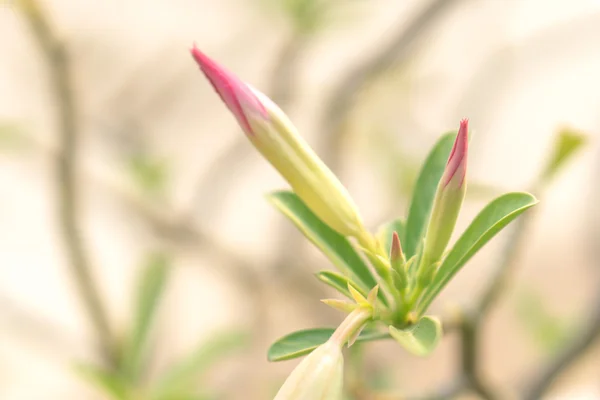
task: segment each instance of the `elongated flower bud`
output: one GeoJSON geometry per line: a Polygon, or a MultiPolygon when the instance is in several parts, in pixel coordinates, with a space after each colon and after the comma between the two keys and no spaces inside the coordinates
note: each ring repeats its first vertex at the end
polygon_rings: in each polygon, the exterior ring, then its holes
{"type": "Polygon", "coordinates": [[[294,369],[278,392],[274,400],[341,400],[343,397],[343,358],[341,346],[340,344],[330,340],[317,348],[312,352],[294,369]]]}
{"type": "Polygon", "coordinates": [[[405,266],[406,262],[401,246],[400,240],[397,232],[393,232],[391,245],[390,258],[390,262],[393,269],[395,273],[391,275],[393,277],[395,287],[402,292],[405,291],[408,284],[408,277],[407,272],[405,266]]]}
{"type": "Polygon", "coordinates": [[[440,259],[450,239],[458,217],[466,191],[466,179],[468,140],[468,120],[461,120],[460,128],[448,160],[447,165],[438,186],[430,220],[426,234],[422,264],[425,269],[429,266],[425,264],[434,263],[440,259]]]}
{"type": "Polygon", "coordinates": [[[191,53],[205,75],[226,105],[233,114],[251,142],[288,182],[294,191],[315,214],[331,227],[342,235],[359,237],[365,235],[362,221],[356,206],[347,191],[337,178],[315,153],[298,133],[296,129],[284,112],[265,95],[241,80],[194,47],[191,53]]]}

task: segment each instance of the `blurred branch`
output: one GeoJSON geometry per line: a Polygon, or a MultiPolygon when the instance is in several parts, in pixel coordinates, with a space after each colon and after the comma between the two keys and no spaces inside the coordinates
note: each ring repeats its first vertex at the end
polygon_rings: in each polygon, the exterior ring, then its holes
{"type": "Polygon", "coordinates": [[[117,356],[107,315],[91,275],[91,267],[80,233],[81,229],[77,220],[77,214],[79,207],[75,170],[77,163],[78,140],[75,104],[70,83],[70,68],[67,50],[51,26],[44,13],[35,0],[18,0],[17,3],[21,8],[35,39],[44,55],[50,71],[51,80],[58,107],[58,128],[60,135],[60,146],[56,159],[56,183],[58,191],[59,216],[63,238],[65,243],[70,266],[82,300],[87,309],[89,318],[96,330],[97,339],[108,362],[115,363],[117,356]]]}
{"type": "Polygon", "coordinates": [[[594,303],[593,313],[590,317],[588,325],[568,344],[564,350],[542,368],[537,375],[533,377],[523,394],[522,399],[527,400],[534,400],[541,399],[546,392],[550,389],[559,375],[567,369],[600,339],[600,295],[594,303]]]}
{"type": "Polygon", "coordinates": [[[465,313],[459,326],[459,333],[461,341],[461,360],[463,379],[466,384],[466,389],[478,394],[482,399],[491,400],[499,398],[491,388],[483,380],[479,363],[479,354],[481,330],[480,326],[482,315],[465,313]]]}
{"type": "Polygon", "coordinates": [[[356,100],[357,93],[389,68],[407,63],[414,52],[414,46],[435,24],[442,15],[463,0],[432,0],[407,24],[399,23],[401,27],[397,33],[391,35],[393,39],[375,54],[365,60],[345,74],[332,91],[330,98],[326,101],[325,108],[321,123],[320,132],[325,141],[322,152],[325,162],[335,171],[339,166],[341,155],[339,150],[347,132],[346,126],[353,106],[356,100]]]}

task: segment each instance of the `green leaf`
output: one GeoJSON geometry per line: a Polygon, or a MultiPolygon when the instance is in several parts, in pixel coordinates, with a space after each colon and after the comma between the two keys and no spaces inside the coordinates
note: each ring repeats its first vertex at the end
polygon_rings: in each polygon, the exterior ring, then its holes
{"type": "Polygon", "coordinates": [[[278,191],[268,195],[268,200],[281,212],[292,221],[307,238],[322,251],[325,256],[343,273],[347,275],[360,286],[360,288],[367,292],[376,285],[373,274],[347,239],[332,229],[319,219],[294,193],[287,191],[278,191]]]}
{"type": "Polygon", "coordinates": [[[393,232],[396,231],[401,241],[402,241],[405,236],[406,222],[402,219],[397,219],[384,224],[378,229],[377,238],[384,246],[385,252],[389,255],[391,247],[391,240],[393,232]]]}
{"type": "Polygon", "coordinates": [[[408,213],[406,224],[405,237],[401,237],[402,246],[407,259],[415,255],[420,244],[424,236],[433,205],[434,199],[438,184],[443,174],[457,132],[453,132],[445,135],[440,138],[429,154],[419,174],[414,190],[408,213]]]}
{"type": "Polygon", "coordinates": [[[434,278],[433,282],[428,286],[418,309],[420,313],[424,312],[432,301],[451,279],[474,254],[501,230],[523,212],[538,203],[536,198],[530,194],[526,193],[515,192],[502,195],[491,202],[477,215],[446,256],[434,278]]]}
{"type": "Polygon", "coordinates": [[[424,316],[414,325],[406,329],[398,329],[393,326],[389,326],[390,335],[409,352],[418,356],[427,356],[436,348],[443,335],[441,322],[437,318],[430,316],[424,316]]]}
{"type": "Polygon", "coordinates": [[[204,342],[188,356],[171,366],[159,380],[154,388],[152,399],[169,399],[173,396],[189,392],[194,385],[201,379],[203,374],[212,368],[216,363],[247,346],[249,340],[249,336],[247,332],[239,331],[231,331],[229,332],[223,332],[215,336],[210,340],[204,342]]]}
{"type": "Polygon", "coordinates": [[[127,341],[123,351],[123,365],[122,367],[124,374],[134,381],[137,379],[144,360],[144,353],[149,335],[153,325],[158,307],[167,282],[168,273],[170,269],[169,261],[166,255],[159,253],[149,255],[138,279],[138,286],[136,296],[136,302],[134,310],[133,324],[127,341]]]}
{"type": "Polygon", "coordinates": [[[133,156],[128,160],[129,171],[133,180],[137,184],[141,191],[149,195],[155,196],[163,194],[167,186],[169,175],[169,165],[165,160],[157,159],[150,155],[141,153],[133,156]]]}
{"type": "Polygon", "coordinates": [[[92,384],[112,399],[119,400],[128,400],[128,395],[129,391],[128,387],[122,378],[116,372],[110,371],[98,366],[87,364],[79,364],[75,366],[75,372],[82,378],[92,384]]]}
{"type": "Polygon", "coordinates": [[[332,271],[321,271],[316,274],[317,279],[331,287],[350,299],[352,299],[352,295],[349,293],[348,286],[349,281],[363,296],[367,297],[367,292],[362,289],[357,287],[357,285],[346,277],[332,271]]]}
{"type": "MultiPolygon", "coordinates": [[[[268,351],[268,360],[274,362],[288,360],[303,356],[311,352],[320,345],[326,342],[331,336],[335,330],[334,328],[317,328],[293,332],[279,339],[272,344],[268,351]]],[[[366,327],[357,338],[356,342],[361,342],[379,340],[389,338],[388,333],[372,328],[366,327]]]]}
{"type": "Polygon", "coordinates": [[[556,174],[566,163],[586,142],[587,138],[584,134],[569,129],[565,129],[560,131],[553,146],[552,155],[542,175],[542,180],[547,181],[553,178],[556,174]]]}

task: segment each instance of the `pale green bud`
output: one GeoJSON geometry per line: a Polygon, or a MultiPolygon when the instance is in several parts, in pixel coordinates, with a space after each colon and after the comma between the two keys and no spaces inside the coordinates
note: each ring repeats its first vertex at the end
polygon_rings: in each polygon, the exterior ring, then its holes
{"type": "Polygon", "coordinates": [[[442,256],[451,237],[462,205],[466,190],[466,175],[468,140],[468,121],[463,119],[445,170],[438,186],[431,215],[426,233],[426,237],[421,264],[423,268],[427,268],[430,264],[438,261],[442,256]]]}
{"type": "Polygon", "coordinates": [[[364,236],[365,232],[362,221],[356,206],[346,189],[332,172],[322,161],[299,134],[293,124],[281,109],[264,94],[245,83],[194,47],[191,52],[203,72],[234,116],[252,143],[259,151],[276,169],[289,184],[302,201],[324,222],[342,235],[358,237],[364,236]]]}
{"type": "Polygon", "coordinates": [[[289,376],[273,400],[341,400],[343,397],[343,363],[342,347],[338,341],[330,340],[317,348],[302,360],[289,376]]]}

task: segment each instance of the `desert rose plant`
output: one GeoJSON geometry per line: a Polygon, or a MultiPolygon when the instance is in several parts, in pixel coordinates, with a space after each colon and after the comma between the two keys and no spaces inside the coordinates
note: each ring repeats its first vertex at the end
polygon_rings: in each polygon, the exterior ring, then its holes
{"type": "Polygon", "coordinates": [[[266,96],[214,61],[194,46],[191,54],[208,80],[236,119],[252,144],[289,184],[292,191],[276,191],[267,198],[337,267],[336,271],[320,271],[316,278],[335,289],[348,300],[324,299],[324,303],[348,315],[336,329],[322,328],[305,330],[292,333],[276,341],[267,352],[270,361],[280,361],[308,355],[290,375],[276,396],[275,400],[324,399],[335,400],[343,398],[343,347],[358,341],[371,341],[393,338],[406,350],[416,355],[425,356],[432,352],[442,336],[442,325],[437,317],[425,314],[434,299],[471,257],[501,230],[538,201],[528,193],[516,192],[503,194],[485,206],[455,242],[449,245],[467,188],[468,120],[461,121],[458,131],[444,134],[432,149],[421,169],[406,217],[385,223],[375,232],[371,232],[364,224],[357,207],[347,190],[299,134],[285,113],[266,96]]]}

